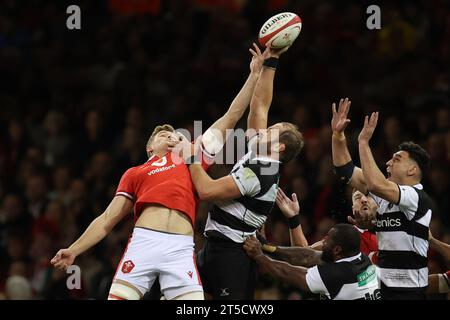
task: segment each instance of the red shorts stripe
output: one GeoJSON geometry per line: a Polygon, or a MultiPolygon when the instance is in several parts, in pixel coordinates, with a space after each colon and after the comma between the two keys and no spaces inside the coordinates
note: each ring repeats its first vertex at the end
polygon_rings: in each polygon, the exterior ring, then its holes
{"type": "Polygon", "coordinates": [[[127,300],[127,299],[120,297],[116,295],[110,293],[109,296],[110,297],[117,300],[127,300]]]}

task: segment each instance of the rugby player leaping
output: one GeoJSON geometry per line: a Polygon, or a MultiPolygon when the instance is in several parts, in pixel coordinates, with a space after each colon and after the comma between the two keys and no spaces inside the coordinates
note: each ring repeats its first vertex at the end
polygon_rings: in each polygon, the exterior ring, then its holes
{"type": "MultiPolygon", "coordinates": [[[[191,180],[188,168],[183,161],[177,161],[176,156],[170,152],[182,138],[171,125],[162,125],[155,128],[148,141],[146,148],[149,158],[147,162],[139,166],[131,168],[123,174],[115,196],[105,212],[95,219],[81,236],[69,248],[60,250],[50,262],[57,268],[65,269],[73,263],[76,257],[102,240],[124,216],[130,213],[134,206],[135,227],[118,267],[107,299],[132,300],[140,299],[150,289],[157,276],[159,278],[161,290],[166,299],[204,299],[203,290],[194,259],[193,225],[195,220],[198,199],[191,180]]],[[[261,70],[264,56],[254,43],[255,50],[249,49],[253,56],[250,65],[250,75],[225,114],[210,127],[203,136],[203,159],[216,153],[222,148],[226,129],[234,128],[249,104],[261,70]],[[222,133],[222,137],[216,136],[217,131],[222,133]]],[[[208,165],[204,160],[201,166],[206,170],[208,165]]]]}

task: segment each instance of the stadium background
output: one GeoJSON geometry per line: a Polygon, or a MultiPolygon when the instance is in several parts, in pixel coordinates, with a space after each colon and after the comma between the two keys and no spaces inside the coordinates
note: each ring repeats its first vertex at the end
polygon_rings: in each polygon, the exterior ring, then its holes
{"type": "MultiPolygon", "coordinates": [[[[107,205],[112,198],[121,175],[125,170],[146,160],[145,143],[153,128],[160,123],[171,123],[177,128],[192,128],[193,120],[203,120],[204,129],[224,112],[246,78],[250,56],[248,50],[263,22],[273,14],[284,10],[298,13],[304,22],[302,33],[289,52],[282,57],[276,80],[270,121],[289,120],[299,125],[306,138],[306,146],[299,158],[283,169],[281,186],[285,191],[298,193],[301,205],[302,226],[310,243],[319,240],[335,222],[345,221],[351,210],[351,204],[333,176],[330,145],[330,104],[345,96],[352,98],[351,123],[347,130],[352,154],[356,154],[357,137],[365,114],[374,110],[380,110],[381,120],[372,143],[377,161],[381,168],[402,140],[413,140],[426,147],[432,158],[432,166],[424,181],[425,188],[434,199],[436,207],[431,225],[435,237],[450,244],[449,186],[450,124],[450,3],[444,0],[400,1],[381,5],[382,30],[366,29],[368,1],[208,0],[122,0],[80,1],[8,0],[0,2],[0,153],[0,298],[5,299],[5,283],[10,276],[22,276],[31,287],[33,299],[105,299],[113,275],[132,227],[132,216],[120,223],[104,241],[75,260],[82,270],[82,290],[67,291],[66,274],[52,269],[48,262],[58,249],[68,246],[107,205]],[[81,8],[81,30],[69,31],[66,27],[66,6],[77,3],[81,8]]],[[[262,275],[257,293],[259,299],[307,299],[300,292],[262,275]]],[[[274,244],[285,245],[289,243],[288,227],[280,212],[276,208],[267,225],[267,236],[274,244]]],[[[436,253],[429,251],[429,273],[445,272],[449,267],[436,253]]],[[[200,207],[196,229],[196,249],[201,248],[207,205],[200,207]]],[[[214,175],[224,175],[229,168],[216,166],[214,175]]]]}

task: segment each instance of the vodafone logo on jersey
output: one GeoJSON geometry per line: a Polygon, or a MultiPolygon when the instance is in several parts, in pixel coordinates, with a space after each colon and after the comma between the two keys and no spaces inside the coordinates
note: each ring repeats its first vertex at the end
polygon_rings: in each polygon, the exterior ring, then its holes
{"type": "Polygon", "coordinates": [[[167,163],[167,159],[164,155],[164,157],[152,163],[151,166],[153,166],[157,167],[157,168],[147,173],[150,176],[154,174],[169,170],[175,168],[175,164],[173,164],[169,166],[165,166],[167,163]]]}
{"type": "Polygon", "coordinates": [[[167,163],[167,159],[164,155],[164,157],[152,163],[151,166],[161,167],[166,165],[167,163]]]}
{"type": "Polygon", "coordinates": [[[157,173],[169,170],[175,168],[175,164],[172,164],[172,165],[165,167],[163,167],[152,170],[150,172],[146,173],[150,176],[157,173]]]}

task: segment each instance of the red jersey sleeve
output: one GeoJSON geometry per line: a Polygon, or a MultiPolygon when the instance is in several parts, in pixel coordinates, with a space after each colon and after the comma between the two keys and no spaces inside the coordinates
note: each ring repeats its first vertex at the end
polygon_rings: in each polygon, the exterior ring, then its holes
{"type": "Polygon", "coordinates": [[[133,168],[129,169],[123,174],[118,186],[116,193],[116,196],[123,196],[134,202],[135,200],[135,193],[133,179],[133,174],[132,176],[133,170],[131,169],[133,168]]]}

